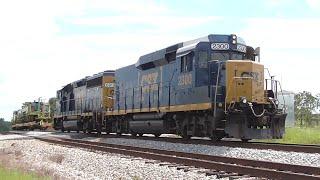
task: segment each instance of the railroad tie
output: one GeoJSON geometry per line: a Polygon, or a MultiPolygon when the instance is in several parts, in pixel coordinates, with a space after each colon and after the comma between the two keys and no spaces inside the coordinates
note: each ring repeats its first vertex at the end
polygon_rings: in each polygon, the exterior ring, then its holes
{"type": "Polygon", "coordinates": [[[173,165],[171,163],[160,163],[159,166],[166,166],[173,165]]]}

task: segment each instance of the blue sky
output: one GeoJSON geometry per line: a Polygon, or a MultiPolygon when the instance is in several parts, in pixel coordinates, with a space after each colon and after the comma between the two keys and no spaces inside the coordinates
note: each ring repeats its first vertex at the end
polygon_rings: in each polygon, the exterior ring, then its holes
{"type": "Polygon", "coordinates": [[[32,101],[41,97],[45,99],[55,96],[56,90],[68,83],[86,76],[108,69],[115,69],[134,63],[143,54],[180,42],[189,40],[210,34],[229,34],[234,33],[244,38],[248,45],[261,47],[261,60],[282,83],[284,89],[296,92],[304,90],[310,91],[315,94],[320,92],[320,86],[317,82],[317,73],[320,66],[319,54],[320,48],[320,0],[265,0],[221,1],[209,0],[187,1],[120,0],[116,1],[98,0],[32,0],[26,1],[20,0],[0,1],[0,47],[1,51],[0,56],[1,67],[0,74],[0,117],[10,120],[12,111],[19,108],[24,101],[32,101]]]}

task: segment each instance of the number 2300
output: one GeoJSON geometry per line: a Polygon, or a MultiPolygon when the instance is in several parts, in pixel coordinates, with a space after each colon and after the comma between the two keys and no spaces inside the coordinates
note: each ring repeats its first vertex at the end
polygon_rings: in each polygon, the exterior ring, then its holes
{"type": "Polygon", "coordinates": [[[229,49],[229,44],[227,43],[212,43],[211,45],[211,49],[216,50],[225,50],[229,49]]]}

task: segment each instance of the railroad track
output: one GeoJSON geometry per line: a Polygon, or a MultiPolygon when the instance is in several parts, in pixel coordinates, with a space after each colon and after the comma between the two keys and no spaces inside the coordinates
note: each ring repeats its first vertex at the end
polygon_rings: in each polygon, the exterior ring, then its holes
{"type": "Polygon", "coordinates": [[[320,168],[316,167],[305,166],[270,162],[242,159],[207,155],[188,153],[172,151],[153,149],[129,146],[110,144],[72,139],[40,137],[33,137],[39,140],[50,143],[73,147],[89,149],[89,150],[106,152],[120,154],[165,162],[189,167],[204,168],[210,170],[213,174],[224,177],[240,177],[247,176],[274,179],[288,179],[292,180],[311,179],[320,179],[320,168]]]}
{"type": "MultiPolygon", "coordinates": [[[[285,151],[292,152],[315,153],[320,153],[320,145],[313,145],[293,144],[274,143],[258,142],[247,142],[247,143],[239,141],[230,141],[230,140],[215,142],[209,140],[201,139],[191,139],[187,140],[180,138],[158,137],[159,138],[154,137],[146,136],[139,137],[141,136],[121,135],[107,134],[103,134],[98,137],[107,138],[119,138],[145,140],[175,143],[190,144],[202,145],[215,146],[222,146],[240,148],[245,148],[256,149],[267,150],[272,149],[270,150],[285,151]]],[[[97,134],[83,134],[79,133],[81,134],[76,134],[75,136],[71,135],[72,138],[76,138],[79,139],[87,137],[97,137],[97,134]]],[[[24,133],[26,131],[14,131],[18,134],[24,133]]],[[[68,134],[70,133],[66,133],[58,132],[57,131],[52,133],[61,134],[68,134]]]]}
{"type": "MultiPolygon", "coordinates": [[[[173,143],[194,144],[203,145],[216,146],[237,147],[241,148],[260,149],[265,150],[272,149],[270,150],[285,151],[294,152],[315,153],[320,153],[320,145],[312,145],[292,144],[273,143],[257,142],[247,142],[247,143],[239,141],[228,141],[230,140],[224,141],[214,142],[209,140],[199,139],[193,139],[187,140],[180,138],[174,138],[160,137],[158,138],[145,136],[139,137],[122,135],[124,136],[112,135],[113,134],[106,135],[104,134],[100,136],[106,138],[110,137],[115,138],[140,139],[145,140],[160,141],[173,143]]],[[[89,136],[97,136],[93,134],[89,136]]]]}

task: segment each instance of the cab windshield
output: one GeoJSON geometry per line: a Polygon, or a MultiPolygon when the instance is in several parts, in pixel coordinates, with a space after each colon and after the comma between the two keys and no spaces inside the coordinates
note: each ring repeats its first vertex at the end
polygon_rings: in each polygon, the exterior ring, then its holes
{"type": "Polygon", "coordinates": [[[211,55],[211,60],[218,60],[222,61],[231,60],[242,60],[244,55],[243,53],[235,52],[213,52],[211,55]]]}

